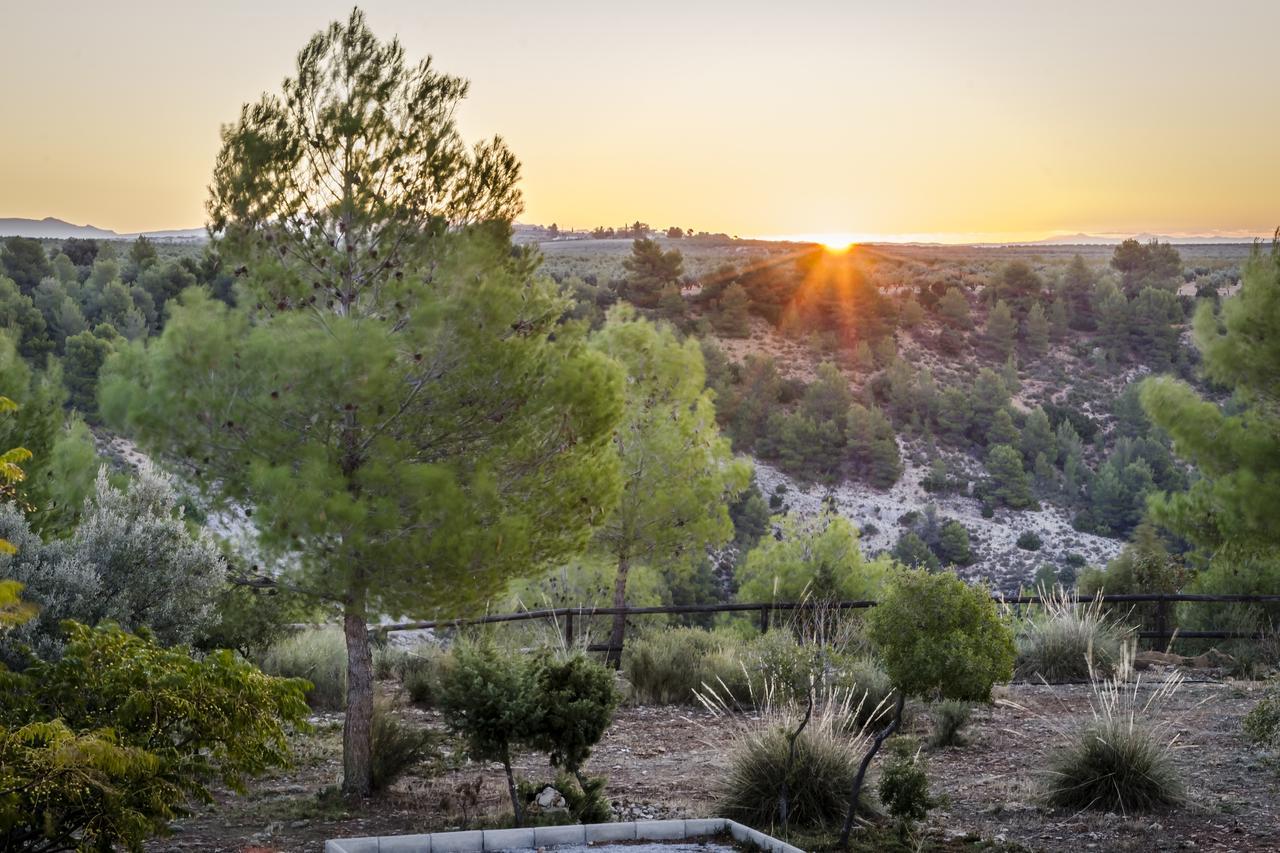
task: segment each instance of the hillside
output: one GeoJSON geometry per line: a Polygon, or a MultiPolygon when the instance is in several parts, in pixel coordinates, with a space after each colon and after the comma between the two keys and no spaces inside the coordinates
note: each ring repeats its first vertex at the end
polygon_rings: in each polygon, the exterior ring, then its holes
{"type": "Polygon", "coordinates": [[[39,239],[62,240],[73,238],[101,240],[131,240],[144,235],[150,240],[184,242],[203,242],[208,238],[204,228],[176,229],[143,232],[121,233],[86,224],[77,225],[51,216],[40,220],[24,218],[0,218],[0,237],[16,236],[39,239]]]}
{"type": "Polygon", "coordinates": [[[1147,493],[1182,488],[1186,475],[1137,404],[1137,384],[1146,376],[1167,372],[1195,381],[1195,352],[1189,341],[1189,318],[1197,300],[1231,292],[1249,248],[1235,243],[1178,246],[1157,242],[1116,245],[966,246],[859,246],[842,255],[800,244],[658,238],[643,259],[630,240],[576,240],[540,244],[546,267],[579,300],[578,314],[596,324],[616,301],[630,302],[648,315],[673,323],[702,344],[721,426],[756,464],[756,486],[772,511],[814,516],[829,507],[858,525],[863,551],[946,565],[1010,594],[1038,579],[1072,582],[1081,570],[1113,561],[1140,520],[1147,493]],[[939,548],[939,529],[957,521],[967,533],[970,555],[959,562],[939,548]],[[1004,494],[992,471],[992,454],[1000,444],[1012,449],[1002,460],[1025,495],[1004,494]],[[1129,246],[1138,246],[1137,266],[1122,269],[1129,246]]]}

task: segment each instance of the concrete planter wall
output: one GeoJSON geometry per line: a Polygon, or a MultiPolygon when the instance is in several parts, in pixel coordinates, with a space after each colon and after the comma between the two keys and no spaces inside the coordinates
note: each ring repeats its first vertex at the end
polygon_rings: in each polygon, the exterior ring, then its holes
{"type": "Polygon", "coordinates": [[[734,821],[717,819],[659,820],[510,829],[479,830],[412,835],[335,839],[326,841],[324,853],[487,853],[491,851],[525,851],[559,846],[634,841],[683,841],[728,833],[738,843],[771,853],[805,853],[797,848],[734,821]]]}

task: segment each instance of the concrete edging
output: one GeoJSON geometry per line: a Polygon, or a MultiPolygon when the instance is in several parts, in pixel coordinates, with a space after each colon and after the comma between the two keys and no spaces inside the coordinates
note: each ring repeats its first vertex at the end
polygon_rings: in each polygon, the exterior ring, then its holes
{"type": "Polygon", "coordinates": [[[325,842],[325,853],[490,853],[494,851],[518,851],[572,844],[589,844],[622,841],[681,841],[728,833],[736,841],[770,853],[805,853],[799,849],[732,820],[712,818],[681,820],[650,820],[610,823],[446,832],[428,834],[332,839],[325,842]]]}

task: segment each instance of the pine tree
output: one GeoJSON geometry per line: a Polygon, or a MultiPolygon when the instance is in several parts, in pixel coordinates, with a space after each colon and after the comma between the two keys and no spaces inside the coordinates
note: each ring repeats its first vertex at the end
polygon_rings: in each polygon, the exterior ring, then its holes
{"type": "Polygon", "coordinates": [[[855,471],[859,476],[878,488],[887,488],[893,485],[902,474],[902,463],[892,424],[879,410],[855,404],[849,410],[847,435],[849,452],[855,471]]]}
{"type": "Polygon", "coordinates": [[[1062,293],[1070,320],[1070,327],[1087,331],[1096,328],[1093,294],[1095,285],[1095,276],[1081,256],[1075,255],[1064,276],[1062,293]]]}
{"type": "Polygon", "coordinates": [[[1010,403],[1010,394],[1004,380],[994,371],[988,368],[982,368],[976,378],[969,397],[972,413],[972,426],[976,439],[981,440],[992,423],[998,411],[1007,407],[1010,403]]]}
{"type": "Polygon", "coordinates": [[[1016,325],[1009,305],[1002,300],[998,300],[988,316],[985,333],[987,342],[1002,359],[1006,359],[1012,354],[1015,341],[1016,325]]]}
{"type": "Polygon", "coordinates": [[[963,439],[973,423],[973,414],[969,395],[961,388],[949,387],[941,394],[937,417],[937,425],[941,434],[953,440],[963,439]]]}
{"type": "Polygon", "coordinates": [[[1037,356],[1042,355],[1047,351],[1050,333],[1049,321],[1041,304],[1037,303],[1030,308],[1023,326],[1024,336],[1028,349],[1037,356]]]}
{"type": "Polygon", "coordinates": [[[1280,386],[1280,233],[1268,253],[1256,248],[1244,268],[1241,291],[1215,311],[1211,304],[1203,302],[1194,320],[1195,341],[1202,354],[1204,371],[1211,380],[1233,390],[1237,407],[1230,413],[1181,382],[1168,378],[1148,380],[1142,388],[1142,403],[1153,423],[1171,436],[1177,454],[1197,468],[1200,476],[1186,492],[1161,497],[1151,504],[1155,520],[1200,547],[1232,559],[1274,556],[1280,549],[1280,528],[1275,507],[1280,507],[1280,409],[1277,405],[1277,390],[1280,386]]]}
{"type": "Polygon", "coordinates": [[[945,293],[939,301],[939,311],[944,322],[950,328],[963,331],[972,327],[969,303],[962,290],[952,286],[945,293]]]}
{"type": "Polygon", "coordinates": [[[1031,463],[1042,453],[1049,460],[1056,460],[1058,452],[1056,439],[1048,418],[1043,407],[1037,407],[1026,418],[1018,445],[1026,462],[1031,463]]]}
{"type": "Polygon", "coordinates": [[[1063,340],[1069,331],[1069,319],[1064,299],[1058,299],[1051,304],[1048,314],[1048,319],[1050,330],[1050,339],[1056,342],[1063,340]]]}
{"type": "Polygon", "coordinates": [[[942,525],[938,546],[939,555],[947,564],[966,565],[972,560],[972,555],[969,535],[964,526],[957,521],[951,520],[942,525]]]}
{"type": "Polygon", "coordinates": [[[1007,445],[997,445],[989,451],[986,467],[990,480],[990,492],[992,496],[1005,505],[1013,509],[1024,509],[1032,506],[1034,502],[1032,497],[1029,483],[1023,467],[1021,455],[1013,448],[1007,445]]]}
{"type": "Polygon", "coordinates": [[[986,434],[986,442],[988,446],[1003,445],[1014,445],[1018,442],[1020,434],[1014,423],[1008,408],[1002,408],[996,412],[986,434]]]}
{"type": "Polygon", "coordinates": [[[664,287],[678,284],[683,272],[683,256],[677,248],[665,252],[657,241],[646,238],[634,240],[631,256],[624,260],[623,265],[628,274],[626,280],[625,297],[640,308],[657,308],[664,287]]]}
{"type": "Polygon", "coordinates": [[[1129,304],[1124,295],[1113,287],[1101,288],[1098,317],[1098,340],[1110,358],[1118,360],[1124,358],[1130,350],[1130,315],[1129,304]]]}
{"type": "MultiPolygon", "coordinates": [[[[605,327],[592,338],[593,348],[626,367],[626,412],[612,439],[622,465],[623,489],[621,501],[605,518],[593,541],[616,563],[613,607],[625,607],[629,571],[636,563],[661,563],[704,553],[707,548],[721,547],[733,538],[733,528],[727,506],[750,484],[750,464],[733,458],[728,442],[719,435],[711,393],[706,387],[701,351],[695,340],[678,341],[673,331],[636,318],[630,309],[612,311],[605,327]]],[[[625,636],[626,616],[618,613],[613,620],[609,661],[617,665],[625,636]]]]}
{"type": "Polygon", "coordinates": [[[730,337],[746,337],[750,332],[750,297],[740,283],[734,282],[726,288],[719,304],[719,309],[713,320],[715,327],[720,333],[730,337]]]}
{"type": "Polygon", "coordinates": [[[224,128],[208,209],[221,257],[242,268],[247,297],[234,309],[193,289],[173,306],[163,334],[146,348],[121,351],[103,369],[103,415],[156,449],[196,460],[208,489],[252,508],[264,545],[288,557],[285,582],[341,609],[348,654],[343,790],[356,796],[370,793],[373,684],[370,621],[384,614],[426,617],[477,607],[517,574],[538,572],[546,561],[576,552],[617,501],[621,479],[611,440],[623,411],[623,376],[611,359],[584,346],[580,327],[559,322],[569,303],[510,241],[510,222],[520,207],[517,161],[500,140],[465,147],[452,117],[468,83],[436,71],[429,61],[409,65],[399,42],[379,42],[358,10],[315,36],[298,57],[298,74],[224,128]]]}

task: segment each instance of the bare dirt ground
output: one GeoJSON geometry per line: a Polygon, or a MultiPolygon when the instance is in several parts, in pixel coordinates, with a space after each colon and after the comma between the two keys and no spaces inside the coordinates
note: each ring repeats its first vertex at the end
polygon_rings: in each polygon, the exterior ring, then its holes
{"type": "MultiPolygon", "coordinates": [[[[932,792],[945,800],[929,817],[929,834],[939,840],[975,835],[1036,851],[1280,851],[1280,772],[1240,736],[1240,720],[1260,697],[1261,684],[1249,682],[1187,683],[1163,712],[1181,738],[1176,760],[1188,784],[1186,805],[1157,815],[1129,816],[1049,810],[1038,803],[1035,780],[1062,731],[1089,717],[1088,686],[1013,685],[1000,691],[995,705],[976,709],[967,746],[930,753],[932,792]]],[[[319,850],[325,838],[424,832],[504,822],[509,811],[501,771],[496,767],[461,766],[433,778],[406,777],[390,792],[359,807],[320,793],[338,779],[340,767],[340,716],[319,716],[315,733],[299,737],[296,767],[253,784],[244,797],[220,792],[216,803],[177,823],[174,835],[147,845],[150,851],[232,851],[254,853],[319,850]],[[479,779],[477,800],[467,803],[457,789],[479,779]]],[[[716,813],[717,783],[725,766],[729,737],[723,725],[703,710],[679,707],[624,707],[589,763],[589,772],[608,775],[608,794],[621,818],[712,816],[716,813]]],[[[522,777],[550,778],[543,756],[527,755],[517,765],[522,777]]],[[[405,716],[423,725],[440,725],[432,713],[405,708],[405,716]]],[[[918,734],[928,729],[925,715],[916,715],[918,734]]]]}

